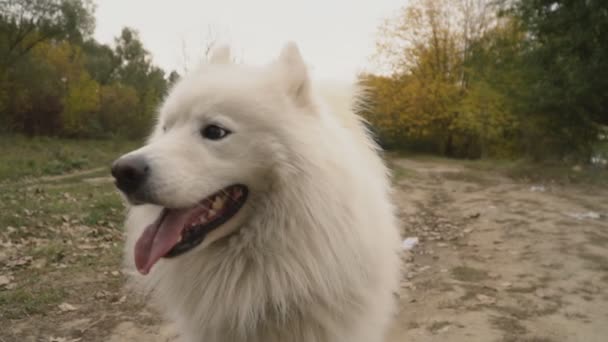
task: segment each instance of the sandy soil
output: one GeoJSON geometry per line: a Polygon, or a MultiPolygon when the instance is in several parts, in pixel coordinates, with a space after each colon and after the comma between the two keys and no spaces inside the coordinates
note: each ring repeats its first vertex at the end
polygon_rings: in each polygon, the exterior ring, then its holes
{"type": "Polygon", "coordinates": [[[446,163],[399,160],[397,164],[408,172],[399,182],[398,200],[404,224],[404,236],[417,236],[423,242],[405,255],[407,274],[403,281],[400,296],[401,310],[390,341],[468,341],[526,341],[530,342],[571,341],[608,341],[608,206],[606,190],[515,183],[499,175],[465,168],[461,163],[446,163]]]}
{"type": "MultiPolygon", "coordinates": [[[[403,224],[403,237],[417,237],[420,242],[411,250],[403,251],[404,275],[399,294],[400,309],[388,342],[414,341],[418,342],[437,341],[468,342],[481,341],[511,342],[608,341],[608,189],[585,186],[542,185],[516,182],[499,174],[469,167],[467,163],[434,159],[398,160],[392,161],[399,168],[396,195],[403,224]]],[[[79,341],[144,342],[170,342],[175,340],[171,327],[160,322],[157,315],[129,295],[111,294],[111,303],[99,310],[91,308],[90,317],[86,312],[66,313],[70,318],[47,329],[53,335],[33,336],[26,341],[74,342],[79,341]]],[[[26,336],[39,317],[20,321],[9,328],[10,332],[0,342],[17,341],[9,336],[26,336]]]]}

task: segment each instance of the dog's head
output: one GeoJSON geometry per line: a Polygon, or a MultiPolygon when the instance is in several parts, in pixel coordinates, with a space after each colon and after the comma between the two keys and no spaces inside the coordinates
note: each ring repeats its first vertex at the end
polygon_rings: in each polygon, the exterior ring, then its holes
{"type": "Polygon", "coordinates": [[[138,270],[145,275],[161,257],[175,257],[194,248],[202,248],[235,231],[256,210],[252,200],[272,188],[277,169],[288,153],[284,140],[297,121],[306,120],[315,109],[311,96],[310,83],[305,65],[296,46],[291,42],[283,50],[277,60],[263,67],[250,67],[230,63],[230,54],[227,47],[218,48],[212,55],[209,62],[180,80],[170,92],[161,108],[154,132],[145,146],[122,156],[113,163],[112,172],[118,187],[132,205],[152,204],[162,209],[155,222],[146,227],[135,246],[135,260],[138,270]]]}

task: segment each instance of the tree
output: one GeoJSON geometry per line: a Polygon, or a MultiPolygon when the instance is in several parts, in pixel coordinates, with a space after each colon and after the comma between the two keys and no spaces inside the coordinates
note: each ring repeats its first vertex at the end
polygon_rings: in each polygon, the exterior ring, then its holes
{"type": "MultiPolygon", "coordinates": [[[[136,119],[137,107],[139,103],[137,92],[134,88],[117,83],[101,87],[101,96],[99,115],[99,123],[102,136],[111,136],[115,135],[122,136],[126,136],[133,135],[133,127],[137,124],[136,119]]],[[[137,134],[142,134],[138,130],[137,134]]]]}
{"type": "Polygon", "coordinates": [[[120,65],[117,71],[118,79],[122,84],[130,86],[137,91],[139,102],[136,113],[137,117],[137,126],[133,130],[132,137],[140,136],[146,131],[152,123],[156,108],[167,91],[168,87],[163,70],[152,65],[150,54],[144,47],[136,31],[129,28],[124,28],[121,34],[116,40],[116,54],[120,61],[120,65]]]}
{"type": "Polygon", "coordinates": [[[3,72],[39,44],[45,41],[64,38],[75,39],[81,39],[92,34],[94,26],[94,7],[91,0],[1,0],[0,5],[0,49],[2,50],[0,63],[3,72]]]}
{"type": "Polygon", "coordinates": [[[419,0],[410,3],[399,15],[388,20],[381,28],[382,35],[378,43],[378,58],[391,72],[390,81],[376,82],[375,89],[382,89],[390,85],[391,91],[384,90],[371,92],[375,97],[389,96],[388,100],[374,98],[373,104],[382,104],[372,116],[390,115],[392,119],[379,122],[390,122],[397,130],[391,130],[390,140],[403,145],[450,156],[475,157],[494,155],[508,156],[516,153],[515,139],[519,120],[508,96],[514,94],[513,88],[506,86],[522,75],[513,71],[506,56],[517,57],[515,53],[522,36],[513,33],[513,21],[501,20],[490,3],[482,0],[419,0]]]}
{"type": "Polygon", "coordinates": [[[106,85],[118,79],[117,73],[121,63],[120,57],[116,54],[112,48],[104,44],[100,44],[94,40],[88,40],[82,44],[82,49],[86,56],[85,63],[85,67],[93,79],[102,85],[106,85]]]}
{"type": "Polygon", "coordinates": [[[578,1],[574,0],[530,0],[517,2],[507,14],[518,18],[528,34],[524,63],[528,66],[530,86],[530,100],[528,104],[528,111],[537,114],[535,119],[548,127],[546,131],[549,143],[562,155],[574,153],[588,158],[598,133],[599,124],[608,125],[608,35],[608,2],[599,0],[578,1]],[[545,120],[537,116],[541,112],[545,120]]]}
{"type": "MultiPolygon", "coordinates": [[[[393,73],[392,77],[399,85],[401,95],[394,104],[403,121],[408,122],[408,128],[403,133],[405,140],[418,139],[434,141],[436,150],[448,155],[458,154],[454,145],[455,136],[465,134],[467,130],[462,130],[455,123],[458,118],[461,98],[466,91],[464,61],[465,37],[464,32],[471,36],[470,30],[462,30],[456,25],[458,16],[454,15],[462,7],[454,6],[453,2],[441,0],[420,0],[411,3],[396,17],[388,20],[382,28],[382,37],[378,43],[378,55],[393,73]]],[[[470,14],[467,20],[472,21],[470,14]]]]}
{"type": "Polygon", "coordinates": [[[167,79],[168,84],[168,88],[172,86],[179,80],[181,76],[174,70],[172,70],[167,79]]]}

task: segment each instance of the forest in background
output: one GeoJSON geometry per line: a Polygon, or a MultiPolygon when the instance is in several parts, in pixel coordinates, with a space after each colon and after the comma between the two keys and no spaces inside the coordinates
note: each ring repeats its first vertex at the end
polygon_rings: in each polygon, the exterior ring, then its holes
{"type": "Polygon", "coordinates": [[[388,71],[382,75],[365,74],[359,77],[373,100],[363,111],[385,147],[427,152],[452,157],[478,158],[482,157],[547,159],[581,161],[588,161],[598,146],[606,143],[608,118],[608,0],[410,0],[402,10],[387,20],[380,30],[375,59],[388,71]]]}
{"type": "MultiPolygon", "coordinates": [[[[384,147],[463,158],[529,158],[535,160],[588,161],[606,141],[608,132],[608,2],[599,0],[411,0],[379,28],[375,60],[385,72],[359,75],[359,81],[367,88],[369,99],[362,111],[384,147]]],[[[69,138],[142,138],[148,132],[159,104],[171,84],[180,77],[175,71],[167,72],[156,66],[135,30],[126,27],[111,45],[100,44],[92,37],[95,27],[95,7],[91,0],[0,0],[0,133],[69,138]]]]}
{"type": "Polygon", "coordinates": [[[143,45],[135,30],[125,27],[112,46],[102,44],[91,38],[95,28],[94,5],[90,0],[1,0],[0,5],[0,132],[75,138],[106,138],[115,137],[140,138],[148,132],[158,105],[171,83],[179,77],[176,72],[167,73],[152,63],[150,54],[143,45]]]}

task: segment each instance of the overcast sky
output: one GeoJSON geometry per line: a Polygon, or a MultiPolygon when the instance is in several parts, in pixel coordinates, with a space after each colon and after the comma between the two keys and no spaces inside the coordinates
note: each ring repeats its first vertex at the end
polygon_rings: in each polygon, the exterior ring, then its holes
{"type": "Polygon", "coordinates": [[[138,30],[146,48],[151,52],[155,63],[168,71],[174,69],[181,73],[184,67],[183,45],[191,65],[198,58],[202,50],[203,41],[207,38],[210,26],[225,41],[234,46],[237,54],[248,63],[259,64],[268,62],[277,55],[284,42],[292,40],[298,43],[304,57],[312,68],[315,79],[352,80],[357,71],[370,69],[370,57],[374,51],[374,43],[378,25],[408,0],[216,0],[96,0],[97,8],[96,16],[97,24],[95,36],[100,42],[111,43],[125,25],[138,30]]]}

